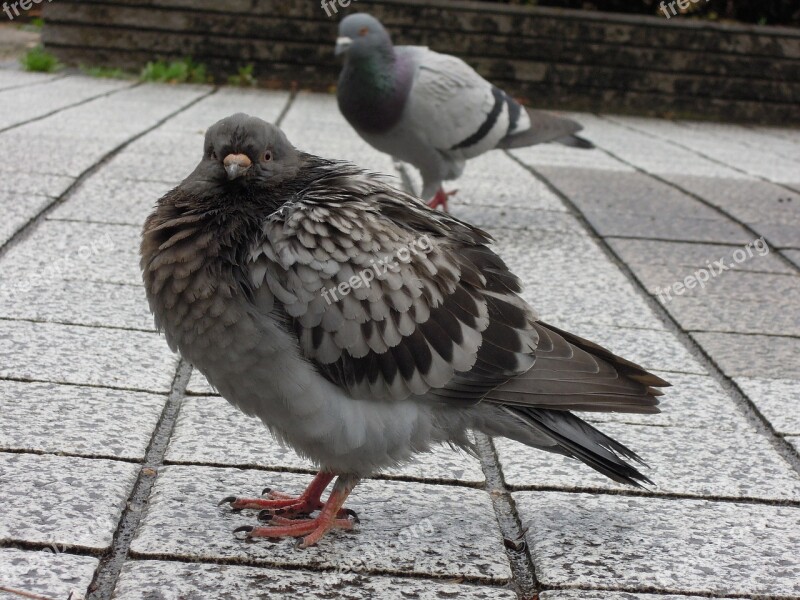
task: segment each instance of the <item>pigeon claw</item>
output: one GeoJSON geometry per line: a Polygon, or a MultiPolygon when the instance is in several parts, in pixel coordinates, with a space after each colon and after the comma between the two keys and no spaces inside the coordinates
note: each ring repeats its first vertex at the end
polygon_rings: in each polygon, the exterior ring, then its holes
{"type": "Polygon", "coordinates": [[[454,190],[446,192],[441,188],[439,188],[433,198],[427,205],[434,210],[441,206],[444,212],[449,212],[448,205],[448,198],[451,196],[456,194],[459,190],[454,190]]]}

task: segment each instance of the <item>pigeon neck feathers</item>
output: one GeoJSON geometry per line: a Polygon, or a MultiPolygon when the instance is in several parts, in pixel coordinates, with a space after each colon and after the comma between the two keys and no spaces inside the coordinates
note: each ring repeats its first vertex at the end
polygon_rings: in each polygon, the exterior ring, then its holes
{"type": "Polygon", "coordinates": [[[351,125],[358,130],[370,133],[382,133],[391,129],[401,118],[410,89],[413,77],[413,66],[406,56],[397,52],[390,46],[378,50],[368,55],[355,58],[348,58],[340,76],[337,94],[340,110],[351,125]]]}

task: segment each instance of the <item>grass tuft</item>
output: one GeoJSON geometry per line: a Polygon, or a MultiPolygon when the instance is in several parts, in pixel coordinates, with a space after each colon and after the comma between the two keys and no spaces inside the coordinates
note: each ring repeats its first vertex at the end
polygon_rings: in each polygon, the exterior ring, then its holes
{"type": "Polygon", "coordinates": [[[238,69],[237,74],[229,76],[227,81],[229,85],[243,87],[253,87],[257,85],[257,81],[253,74],[254,69],[254,65],[251,63],[238,69]]]}
{"type": "Polygon", "coordinates": [[[27,51],[19,60],[24,70],[35,72],[53,72],[61,68],[61,65],[55,56],[44,50],[41,46],[37,46],[27,51]]]}
{"type": "Polygon", "coordinates": [[[140,74],[140,79],[149,82],[178,83],[193,83],[200,84],[213,82],[213,78],[208,75],[205,65],[195,63],[189,58],[180,60],[168,61],[161,60],[148,62],[140,74]]]}

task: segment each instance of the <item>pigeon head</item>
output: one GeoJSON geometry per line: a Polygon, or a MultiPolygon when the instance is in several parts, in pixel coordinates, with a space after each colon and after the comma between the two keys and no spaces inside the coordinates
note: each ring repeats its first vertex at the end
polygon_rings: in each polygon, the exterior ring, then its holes
{"type": "Polygon", "coordinates": [[[354,13],[343,19],[340,23],[335,52],[337,56],[343,54],[349,59],[356,59],[370,56],[380,50],[392,52],[392,42],[388,33],[377,19],[366,13],[354,13]]]}
{"type": "Polygon", "coordinates": [[[300,165],[299,154],[279,128],[261,119],[242,113],[238,113],[221,120],[210,127],[206,133],[204,145],[204,157],[198,168],[204,179],[230,185],[270,187],[296,175],[300,165]]]}

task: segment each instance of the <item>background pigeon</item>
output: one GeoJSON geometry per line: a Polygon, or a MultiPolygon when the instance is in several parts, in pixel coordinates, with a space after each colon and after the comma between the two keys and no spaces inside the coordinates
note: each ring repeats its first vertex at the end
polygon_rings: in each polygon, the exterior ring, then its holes
{"type": "Polygon", "coordinates": [[[195,365],[230,403],[261,419],[275,436],[318,465],[321,471],[299,498],[269,491],[262,499],[227,498],[234,508],[260,508],[269,526],[239,528],[249,536],[305,536],[304,545],[315,544],[330,528],[352,528],[354,515],[341,507],[359,478],[401,463],[441,442],[471,450],[469,430],[504,436],[541,449],[576,458],[618,482],[635,485],[650,481],[624,458],[640,461],[635,453],[567,411],[573,410],[656,413],[662,379],[592,343],[540,321],[520,295],[520,282],[489,248],[489,235],[423,203],[350,164],[320,158],[296,150],[277,127],[240,113],[216,124],[207,131],[203,158],[192,174],[160,200],[144,226],[140,261],[149,304],[170,346],[195,365]],[[331,494],[323,505],[321,494],[337,474],[331,494]]]}
{"type": "Polygon", "coordinates": [[[592,143],[574,134],[583,128],[575,121],[523,107],[504,92],[491,84],[459,58],[434,52],[425,47],[409,46],[393,46],[389,35],[378,20],[366,13],[354,13],[340,22],[335,54],[345,54],[344,66],[338,82],[337,99],[342,114],[364,140],[377,149],[419,168],[423,181],[422,198],[429,200],[432,207],[447,206],[447,197],[455,192],[445,193],[441,187],[442,181],[460,177],[466,160],[496,148],[515,148],[549,142],[556,142],[581,148],[593,148],[592,143]]]}

